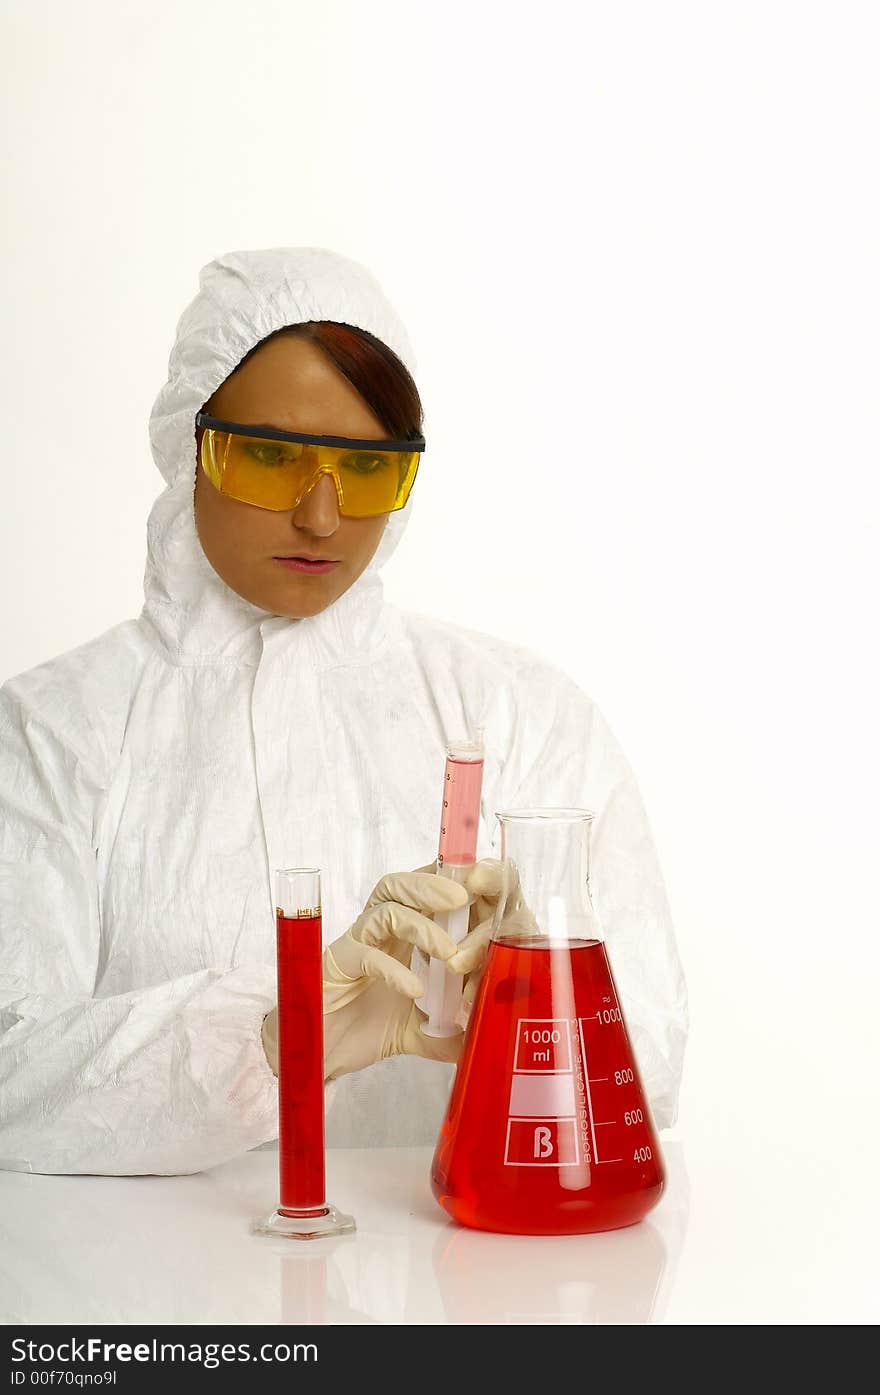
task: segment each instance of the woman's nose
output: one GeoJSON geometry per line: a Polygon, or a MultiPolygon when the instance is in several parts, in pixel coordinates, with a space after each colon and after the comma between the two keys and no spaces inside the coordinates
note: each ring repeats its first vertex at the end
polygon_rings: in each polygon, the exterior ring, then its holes
{"type": "Polygon", "coordinates": [[[292,520],[296,527],[324,537],[329,536],[337,530],[340,518],[335,483],[329,475],[323,473],[293,511],[292,520]]]}

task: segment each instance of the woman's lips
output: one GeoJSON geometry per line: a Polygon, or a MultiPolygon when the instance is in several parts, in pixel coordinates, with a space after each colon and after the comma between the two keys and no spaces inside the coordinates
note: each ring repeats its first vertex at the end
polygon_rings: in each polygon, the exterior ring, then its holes
{"type": "Polygon", "coordinates": [[[301,556],[293,557],[278,557],[274,559],[286,568],[310,574],[320,574],[328,572],[340,563],[336,559],[314,559],[301,556]]]}

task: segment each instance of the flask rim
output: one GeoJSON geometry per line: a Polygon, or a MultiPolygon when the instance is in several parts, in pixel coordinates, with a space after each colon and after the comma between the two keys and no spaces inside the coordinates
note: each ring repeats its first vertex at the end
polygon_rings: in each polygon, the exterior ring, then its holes
{"type": "Polygon", "coordinates": [[[505,822],[526,821],[540,821],[548,823],[592,823],[595,818],[595,811],[572,808],[519,808],[507,810],[496,811],[496,818],[505,822]]]}

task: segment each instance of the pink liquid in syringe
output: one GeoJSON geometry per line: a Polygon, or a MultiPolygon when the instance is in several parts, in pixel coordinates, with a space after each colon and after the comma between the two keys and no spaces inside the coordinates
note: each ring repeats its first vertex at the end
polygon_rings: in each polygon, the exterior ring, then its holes
{"type": "Polygon", "coordinates": [[[446,764],[444,795],[438,854],[438,870],[446,863],[456,866],[466,866],[475,863],[484,759],[461,759],[449,754],[446,764]]]}

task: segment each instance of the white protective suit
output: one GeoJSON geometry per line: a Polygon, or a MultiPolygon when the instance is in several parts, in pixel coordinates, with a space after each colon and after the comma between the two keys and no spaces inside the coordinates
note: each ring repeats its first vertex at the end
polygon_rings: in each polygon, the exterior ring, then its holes
{"type": "MultiPolygon", "coordinates": [[[[686,1031],[686,997],[664,887],[637,785],[623,753],[594,703],[561,672],[532,653],[486,636],[397,610],[384,600],[379,569],[397,545],[411,506],[391,516],[371,567],[339,600],[315,617],[297,620],[270,615],[235,595],[215,573],[202,552],[194,525],[195,414],[253,346],[284,324],[321,319],[342,321],[378,335],[414,371],[408,336],[376,281],[362,266],[321,248],[278,249],[229,253],[202,269],[199,292],[179,320],[167,378],[150,415],[152,454],[167,484],[150,515],[142,614],[4,684],[0,703],[0,1167],[52,1173],[192,1173],[277,1137],[277,1084],[261,1047],[261,1022],[275,1001],[275,921],[271,869],[297,864],[323,868],[325,940],[342,935],[382,874],[430,864],[436,850],[445,743],[483,726],[487,750],[479,856],[499,856],[494,811],[517,806],[582,806],[595,810],[591,883],[657,1125],[673,1123],[686,1031]]],[[[352,1145],[429,1143],[437,1134],[453,1067],[413,1057],[395,1057],[328,1086],[328,1142],[352,1145]]]]}

